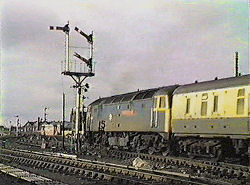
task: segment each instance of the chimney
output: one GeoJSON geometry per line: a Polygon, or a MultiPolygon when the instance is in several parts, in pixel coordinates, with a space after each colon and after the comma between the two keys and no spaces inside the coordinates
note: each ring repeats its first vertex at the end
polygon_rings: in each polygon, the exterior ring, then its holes
{"type": "Polygon", "coordinates": [[[38,117],[38,132],[40,129],[40,117],[38,117]]]}
{"type": "Polygon", "coordinates": [[[235,77],[238,77],[239,75],[239,63],[238,56],[238,52],[235,52],[235,77]]]}

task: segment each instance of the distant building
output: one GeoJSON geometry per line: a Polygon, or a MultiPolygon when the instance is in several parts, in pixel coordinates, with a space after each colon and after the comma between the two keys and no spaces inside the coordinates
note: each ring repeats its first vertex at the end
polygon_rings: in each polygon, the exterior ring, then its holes
{"type": "Polygon", "coordinates": [[[40,120],[39,116],[37,121],[29,121],[23,126],[18,130],[21,132],[30,133],[41,132],[41,127],[43,123],[41,118],[40,120]]]}
{"type": "MultiPolygon", "coordinates": [[[[62,133],[62,121],[44,121],[40,119],[36,120],[38,121],[28,121],[23,127],[19,128],[19,131],[23,133],[29,133],[27,134],[34,133],[39,133],[43,135],[52,136],[61,135],[62,133]]],[[[65,135],[71,133],[73,126],[74,125],[70,122],[65,121],[65,125],[64,132],[65,130],[65,135]]]]}
{"type": "Polygon", "coordinates": [[[23,127],[23,131],[26,132],[37,132],[38,130],[38,122],[37,121],[33,121],[32,123],[32,121],[28,121],[23,127]]]}
{"type": "Polygon", "coordinates": [[[15,126],[11,126],[10,128],[10,132],[16,132],[17,131],[17,127],[15,126]]]}
{"type": "Polygon", "coordinates": [[[9,134],[9,130],[3,126],[0,126],[0,136],[4,136],[9,134]]]}
{"type": "Polygon", "coordinates": [[[44,135],[52,136],[57,135],[61,135],[61,123],[63,123],[59,121],[55,122],[57,121],[52,121],[50,122],[43,122],[41,128],[41,134],[44,135]]]}

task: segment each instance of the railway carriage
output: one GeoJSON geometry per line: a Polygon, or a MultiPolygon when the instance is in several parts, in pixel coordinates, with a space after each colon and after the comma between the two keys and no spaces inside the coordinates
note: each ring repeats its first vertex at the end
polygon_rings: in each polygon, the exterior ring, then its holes
{"type": "Polygon", "coordinates": [[[181,137],[179,144],[182,151],[183,152],[202,154],[217,155],[222,152],[227,153],[243,155],[247,153],[250,146],[249,142],[250,138],[250,125],[249,121],[250,109],[250,87],[249,85],[250,75],[246,75],[239,77],[235,77],[192,84],[181,86],[174,92],[173,100],[172,119],[172,132],[174,133],[174,137],[181,137]]]}
{"type": "Polygon", "coordinates": [[[250,85],[249,87],[250,74],[245,76],[235,77],[190,84],[169,86],[139,91],[98,99],[88,106],[86,130],[88,134],[89,142],[99,145],[118,148],[135,151],[154,153],[161,153],[165,155],[172,153],[183,153],[200,156],[219,157],[225,154],[229,154],[240,156],[245,156],[250,155],[250,125],[249,121],[250,109],[250,85]]]}

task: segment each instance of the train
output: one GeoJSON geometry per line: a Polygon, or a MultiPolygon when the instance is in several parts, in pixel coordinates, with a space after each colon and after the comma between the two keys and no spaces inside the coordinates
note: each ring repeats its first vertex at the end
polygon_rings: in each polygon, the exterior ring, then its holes
{"type": "Polygon", "coordinates": [[[92,145],[129,151],[164,155],[181,155],[207,157],[219,160],[232,157],[248,160],[250,159],[250,123],[249,119],[250,111],[250,74],[239,76],[220,79],[216,78],[210,81],[199,82],[183,85],[174,85],[136,91],[97,99],[88,105],[85,127],[86,133],[85,141],[92,145]]]}

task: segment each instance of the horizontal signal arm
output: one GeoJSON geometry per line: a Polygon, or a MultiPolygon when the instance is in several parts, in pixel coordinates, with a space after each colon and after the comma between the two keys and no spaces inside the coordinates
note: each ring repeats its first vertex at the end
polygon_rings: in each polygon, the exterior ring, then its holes
{"type": "Polygon", "coordinates": [[[70,29],[69,28],[69,24],[67,24],[63,27],[57,26],[50,26],[49,29],[52,30],[60,30],[64,32],[69,33],[70,29]]]}

